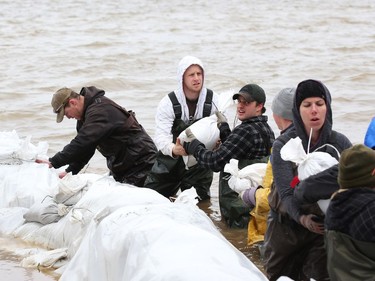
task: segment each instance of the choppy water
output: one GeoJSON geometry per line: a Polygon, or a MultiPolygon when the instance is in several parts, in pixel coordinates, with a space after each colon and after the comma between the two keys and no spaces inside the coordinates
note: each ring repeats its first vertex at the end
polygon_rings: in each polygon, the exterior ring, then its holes
{"type": "MultiPolygon", "coordinates": [[[[71,119],[57,125],[50,104],[51,94],[62,86],[71,87],[79,91],[82,86],[94,85],[105,90],[108,96],[127,108],[135,111],[139,120],[150,134],[154,135],[154,117],[158,101],[170,91],[176,88],[176,69],[178,61],[184,56],[190,54],[199,57],[206,66],[206,85],[219,93],[233,89],[237,90],[245,84],[252,82],[260,84],[267,92],[267,105],[271,125],[277,133],[270,109],[272,98],[282,88],[292,86],[305,79],[312,78],[323,81],[331,92],[333,99],[334,128],[345,134],[355,143],[362,142],[369,121],[374,115],[375,63],[375,3],[369,0],[305,1],[267,1],[233,0],[191,1],[171,0],[167,1],[125,0],[92,1],[74,0],[59,1],[37,0],[0,0],[0,122],[2,131],[16,130],[20,136],[32,136],[33,141],[49,141],[51,155],[61,149],[74,135],[75,122],[71,119]]],[[[207,211],[214,220],[219,220],[217,198],[213,198],[207,211]]],[[[106,168],[100,155],[91,160],[90,170],[97,171],[106,168]]],[[[245,236],[241,233],[235,243],[243,246],[245,236]]],[[[224,234],[230,236],[234,234],[218,223],[224,234]]],[[[212,192],[217,194],[215,185],[212,192]]]]}

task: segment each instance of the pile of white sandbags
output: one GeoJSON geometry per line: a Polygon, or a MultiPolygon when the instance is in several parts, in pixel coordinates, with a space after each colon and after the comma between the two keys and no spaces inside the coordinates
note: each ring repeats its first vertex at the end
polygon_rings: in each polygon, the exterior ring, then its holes
{"type": "Polygon", "coordinates": [[[0,190],[3,195],[0,207],[0,236],[14,237],[35,246],[27,248],[8,249],[23,258],[21,265],[31,267],[48,267],[57,268],[56,272],[61,275],[61,280],[112,280],[267,280],[251,261],[225,239],[205,213],[196,206],[196,194],[194,188],[183,192],[173,203],[155,191],[116,182],[112,177],[93,174],[68,175],[63,179],[59,179],[57,171],[48,168],[47,165],[34,163],[32,159],[41,153],[30,153],[31,157],[24,159],[17,152],[25,143],[14,134],[0,135],[0,138],[13,138],[14,152],[7,145],[7,151],[0,151],[0,157],[13,160],[0,165],[0,190]]]}

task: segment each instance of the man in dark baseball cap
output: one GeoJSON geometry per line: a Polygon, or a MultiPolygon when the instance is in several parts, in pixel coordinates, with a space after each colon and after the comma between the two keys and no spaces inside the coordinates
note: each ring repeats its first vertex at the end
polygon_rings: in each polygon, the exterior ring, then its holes
{"type": "Polygon", "coordinates": [[[238,100],[239,96],[241,96],[249,103],[255,101],[259,104],[263,104],[262,114],[263,113],[267,110],[264,106],[264,105],[266,101],[266,96],[264,90],[259,86],[255,84],[247,84],[240,89],[239,93],[234,94],[233,96],[233,100],[238,100]]]}
{"type": "Polygon", "coordinates": [[[213,151],[208,151],[202,143],[196,139],[189,129],[184,130],[186,134],[191,140],[190,142],[184,141],[183,146],[187,154],[194,156],[200,166],[208,168],[216,172],[220,171],[219,188],[219,202],[221,215],[230,227],[243,228],[247,227],[250,217],[250,207],[243,202],[238,193],[232,190],[229,186],[228,181],[230,174],[224,172],[225,165],[232,159],[237,159],[242,167],[255,163],[267,161],[270,154],[272,145],[275,139],[274,133],[268,123],[268,117],[264,115],[265,109],[264,105],[266,98],[264,90],[259,86],[255,84],[248,84],[241,88],[239,92],[233,96],[233,100],[237,100],[237,113],[236,118],[242,122],[231,130],[225,116],[221,113],[216,113],[217,117],[217,125],[220,132],[221,145],[213,151]]]}

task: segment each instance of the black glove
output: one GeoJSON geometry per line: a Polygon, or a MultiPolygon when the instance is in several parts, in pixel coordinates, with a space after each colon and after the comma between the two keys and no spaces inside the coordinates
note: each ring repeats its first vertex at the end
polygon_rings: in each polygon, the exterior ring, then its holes
{"type": "Polygon", "coordinates": [[[217,111],[215,113],[217,117],[217,126],[220,132],[220,138],[221,142],[224,142],[230,134],[231,132],[229,125],[227,122],[227,119],[221,112],[217,111]]]}
{"type": "Polygon", "coordinates": [[[228,123],[222,123],[219,128],[220,134],[220,139],[222,143],[225,142],[225,141],[227,138],[231,133],[231,131],[228,123]]]}
{"type": "Polygon", "coordinates": [[[194,154],[198,147],[202,147],[205,148],[205,145],[198,140],[196,138],[189,128],[188,127],[185,131],[186,135],[188,138],[188,140],[183,143],[183,146],[187,154],[191,155],[195,155],[194,154]]]}
{"type": "Polygon", "coordinates": [[[198,140],[196,139],[194,139],[190,142],[184,142],[183,146],[186,152],[190,155],[194,155],[194,154],[199,147],[201,147],[205,148],[205,145],[198,140]]]}

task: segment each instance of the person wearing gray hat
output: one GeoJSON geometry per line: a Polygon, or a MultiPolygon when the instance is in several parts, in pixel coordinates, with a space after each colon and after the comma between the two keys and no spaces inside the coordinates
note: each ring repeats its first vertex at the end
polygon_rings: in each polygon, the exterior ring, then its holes
{"type": "Polygon", "coordinates": [[[295,88],[284,88],[275,96],[272,102],[271,108],[273,113],[273,117],[279,129],[282,130],[286,129],[292,123],[293,117],[292,111],[295,92],[295,88]]]}
{"type": "Polygon", "coordinates": [[[105,91],[92,86],[82,88],[79,94],[73,90],[65,87],[60,89],[54,93],[51,102],[53,111],[56,115],[56,122],[60,123],[64,117],[77,119],[77,134],[75,138],[59,152],[47,160],[37,159],[36,162],[48,164],[50,168],[59,168],[63,166],[68,165],[65,171],[59,174],[60,178],[64,177],[67,173],[77,174],[86,165],[97,150],[107,159],[107,166],[115,180],[119,182],[131,184],[137,186],[143,186],[145,180],[155,160],[156,154],[156,147],[152,139],[138,122],[133,112],[127,110],[105,96],[105,91]]]}

